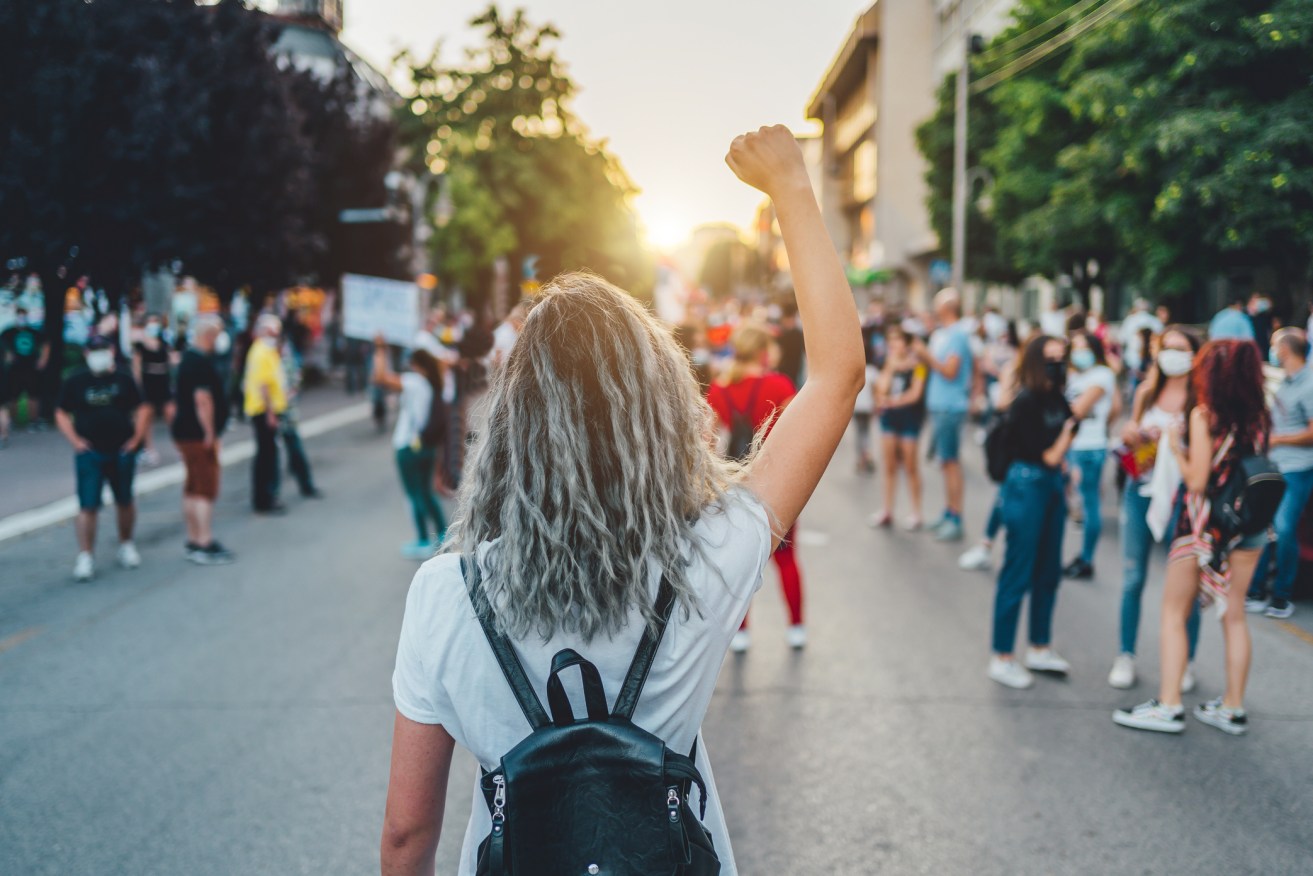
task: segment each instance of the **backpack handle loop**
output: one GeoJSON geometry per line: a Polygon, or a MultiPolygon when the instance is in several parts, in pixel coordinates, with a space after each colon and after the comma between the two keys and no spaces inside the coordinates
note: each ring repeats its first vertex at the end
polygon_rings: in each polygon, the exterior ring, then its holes
{"type": "Polygon", "coordinates": [[[600,674],[595,666],[572,649],[563,649],[555,655],[547,684],[548,700],[554,722],[557,726],[567,726],[575,722],[573,709],[559,674],[574,666],[580,667],[588,716],[592,721],[605,721],[608,714],[606,698],[600,674]]]}

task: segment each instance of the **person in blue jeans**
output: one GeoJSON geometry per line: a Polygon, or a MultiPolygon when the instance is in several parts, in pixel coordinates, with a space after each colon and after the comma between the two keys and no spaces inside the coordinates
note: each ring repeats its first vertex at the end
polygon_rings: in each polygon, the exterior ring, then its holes
{"type": "Polygon", "coordinates": [[[1272,408],[1273,426],[1269,455],[1286,480],[1286,490],[1273,521],[1277,540],[1268,544],[1261,557],[1245,603],[1249,613],[1263,613],[1272,618],[1289,618],[1294,610],[1291,598],[1299,560],[1298,525],[1313,492],[1313,373],[1307,366],[1308,340],[1303,330],[1288,328],[1275,333],[1269,353],[1270,362],[1283,370],[1285,376],[1277,390],[1272,408]],[[1274,564],[1276,574],[1269,574],[1274,564]]]}
{"type": "MultiPolygon", "coordinates": [[[[1119,652],[1109,675],[1109,684],[1116,689],[1128,689],[1136,683],[1135,659],[1140,622],[1142,598],[1155,539],[1147,519],[1151,501],[1149,488],[1160,438],[1175,428],[1184,428],[1185,414],[1194,404],[1191,376],[1192,363],[1200,343],[1196,335],[1173,325],[1164,331],[1158,356],[1134,396],[1130,418],[1123,428],[1121,438],[1129,468],[1121,513],[1123,568],[1123,581],[1119,630],[1119,652]]],[[[1182,690],[1189,693],[1195,686],[1193,663],[1199,635],[1199,613],[1196,606],[1187,620],[1188,664],[1182,690]]],[[[1175,502],[1160,542],[1169,541],[1180,513],[1180,502],[1175,502]]]]}
{"type": "Polygon", "coordinates": [[[960,460],[961,433],[969,410],[974,363],[968,330],[962,321],[962,302],[957,290],[949,288],[940,291],[934,298],[934,310],[938,327],[931,335],[928,346],[918,340],[913,351],[930,372],[926,392],[926,403],[931,425],[931,450],[942,466],[946,497],[943,517],[933,529],[936,541],[957,541],[963,536],[962,515],[965,483],[960,460]]]}
{"type": "Polygon", "coordinates": [[[992,653],[987,677],[1004,686],[1020,689],[1032,687],[1034,680],[1030,670],[1065,674],[1071,666],[1052,647],[1052,618],[1062,571],[1061,550],[1066,518],[1065,483],[1062,467],[1084,410],[1074,412],[1063,393],[1067,370],[1065,341],[1042,334],[1028,342],[1018,370],[1019,391],[1009,409],[1007,428],[1013,459],[1001,490],[1002,519],[1007,532],[1004,561],[998,576],[993,618],[992,653]],[[1023,662],[1013,658],[1021,604],[1029,596],[1029,645],[1023,662]]]}
{"type": "Polygon", "coordinates": [[[1070,403],[1090,411],[1080,422],[1068,456],[1071,468],[1079,474],[1079,489],[1084,517],[1082,549],[1080,555],[1065,567],[1064,576],[1075,579],[1089,579],[1093,577],[1095,552],[1102,532],[1101,488],[1104,465],[1108,452],[1108,427],[1110,419],[1115,416],[1116,377],[1108,366],[1103,343],[1098,337],[1087,331],[1075,331],[1070,338],[1070,368],[1065,394],[1070,403]]]}

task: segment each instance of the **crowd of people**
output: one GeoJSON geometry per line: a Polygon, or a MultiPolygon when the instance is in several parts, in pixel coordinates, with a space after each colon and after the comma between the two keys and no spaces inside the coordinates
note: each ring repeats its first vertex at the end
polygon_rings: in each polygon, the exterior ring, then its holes
{"type": "MultiPolygon", "coordinates": [[[[1119,690],[1136,685],[1141,608],[1156,543],[1167,549],[1160,643],[1162,660],[1158,698],[1115,715],[1122,726],[1180,732],[1182,693],[1193,691],[1201,606],[1218,603],[1227,654],[1225,695],[1196,708],[1198,719],[1232,733],[1245,732],[1243,696],[1249,658],[1246,613],[1289,618],[1299,555],[1298,526],[1313,489],[1313,377],[1308,370],[1308,334],[1301,328],[1279,326],[1266,295],[1239,297],[1214,317],[1206,332],[1171,323],[1168,309],[1138,299],[1118,327],[1073,308],[1051,307],[1033,324],[1007,319],[995,307],[965,318],[960,295],[948,288],[935,295],[930,313],[897,312],[874,299],[862,321],[867,380],[852,412],[856,472],[883,476],[882,502],[870,526],[892,530],[902,509],[901,530],[928,530],[936,542],[963,539],[963,444],[980,444],[998,486],[982,537],[958,558],[962,570],[993,570],[996,540],[1007,541],[998,570],[988,677],[1007,687],[1029,689],[1038,673],[1067,674],[1071,664],[1054,649],[1054,620],[1061,580],[1092,580],[1105,516],[1104,493],[1119,490],[1122,594],[1118,635],[1107,682],[1119,690]],[[1243,533],[1218,525],[1209,508],[1252,459],[1265,460],[1280,473],[1285,492],[1260,531],[1243,533]],[[920,460],[923,452],[942,469],[943,510],[932,523],[923,519],[920,460]],[[1062,556],[1068,519],[1082,528],[1077,552],[1062,556]],[[1027,649],[1016,652],[1021,607],[1028,602],[1027,649]]],[[[675,332],[723,430],[724,451],[732,458],[746,459],[806,378],[806,359],[795,340],[796,308],[732,301],[699,309],[675,332]]],[[[790,643],[804,645],[802,581],[789,532],[773,555],[788,608],[790,643]]],[[[749,648],[746,617],[730,648],[749,648]]]]}

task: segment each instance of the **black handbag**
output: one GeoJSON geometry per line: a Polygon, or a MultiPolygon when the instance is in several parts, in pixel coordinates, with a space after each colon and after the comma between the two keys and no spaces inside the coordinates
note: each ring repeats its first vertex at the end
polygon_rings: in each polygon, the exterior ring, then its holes
{"type": "Polygon", "coordinates": [[[544,710],[508,639],[496,629],[493,610],[482,584],[478,562],[463,556],[461,562],[470,599],[491,649],[533,732],[502,757],[498,769],[482,772],[481,787],[492,821],[491,833],[479,846],[476,873],[488,876],[718,876],[721,867],[710,836],[688,802],[691,789],[697,785],[704,818],[707,795],[705,784],[694,763],[695,750],[688,757],[670,750],[662,740],[633,724],[631,718],[675,603],[673,589],[662,579],[656,605],[659,622],[645,631],[614,706],[610,713],[598,669],[575,651],[567,648],[555,654],[547,687],[551,716],[544,710]],[[582,676],[588,718],[576,720],[559,674],[577,665],[582,676]]]}

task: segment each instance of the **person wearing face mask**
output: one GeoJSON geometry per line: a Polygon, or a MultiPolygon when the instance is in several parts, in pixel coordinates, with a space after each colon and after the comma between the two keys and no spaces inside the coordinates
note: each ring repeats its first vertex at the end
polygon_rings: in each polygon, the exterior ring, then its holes
{"type": "MultiPolygon", "coordinates": [[[[1121,432],[1123,446],[1117,452],[1128,475],[1120,514],[1123,579],[1119,626],[1119,652],[1108,678],[1111,687],[1127,690],[1137,682],[1135,662],[1143,592],[1147,578],[1148,564],[1155,541],[1164,542],[1173,530],[1181,509],[1175,501],[1175,484],[1168,484],[1162,488],[1173,496],[1165,525],[1155,536],[1148,518],[1153,498],[1151,486],[1161,437],[1175,427],[1183,427],[1185,415],[1195,402],[1189,374],[1200,343],[1194,334],[1179,326],[1168,326],[1161,336],[1161,348],[1154,364],[1134,395],[1131,416],[1121,432]]],[[[1182,691],[1189,693],[1195,686],[1193,663],[1199,637],[1199,614],[1196,607],[1187,620],[1188,664],[1182,691]]]]}
{"type": "Polygon", "coordinates": [[[1115,416],[1116,378],[1106,362],[1103,342],[1089,331],[1076,331],[1071,336],[1070,369],[1065,392],[1069,402],[1091,412],[1081,422],[1072,443],[1069,459],[1071,467],[1079,476],[1079,487],[1084,519],[1081,554],[1064,568],[1064,577],[1087,580],[1094,576],[1094,557],[1102,529],[1100,488],[1108,446],[1108,427],[1110,419],[1115,416]]]}
{"type": "Polygon", "coordinates": [[[1299,561],[1298,525],[1313,490],[1313,374],[1307,366],[1308,340],[1302,329],[1289,328],[1278,331],[1273,337],[1269,354],[1271,363],[1281,369],[1284,374],[1272,405],[1273,426],[1270,457],[1286,480],[1286,490],[1273,521],[1277,538],[1264,549],[1246,600],[1246,611],[1280,619],[1291,617],[1294,609],[1291,598],[1299,561]],[[1276,575],[1268,575],[1274,558],[1276,575]]]}
{"type": "Polygon", "coordinates": [[[198,318],[194,327],[194,343],[183,355],[178,369],[176,412],[171,423],[171,432],[186,471],[182,503],[187,532],[184,556],[196,565],[217,565],[231,563],[235,556],[214,538],[212,528],[214,504],[219,494],[221,470],[219,458],[221,437],[227,424],[229,407],[222,378],[213,361],[217,340],[224,335],[222,322],[217,316],[206,314],[198,318]]]}
{"type": "Polygon", "coordinates": [[[56,412],[56,426],[74,448],[79,510],[76,527],[79,550],[74,569],[75,580],[89,581],[96,573],[93,555],[98,514],[105,484],[109,483],[116,504],[119,544],[117,559],[123,568],[136,568],[142,561],[133,541],[136,514],[133,493],[136,456],[143,443],[151,414],[130,374],[115,370],[115,352],[110,340],[94,335],[88,342],[85,354],[87,369],[73,374],[63,385],[56,412]]]}
{"type": "MultiPolygon", "coordinates": [[[[172,419],[173,400],[171,383],[172,359],[170,351],[162,340],[163,326],[159,315],[149,314],[142,326],[140,337],[132,346],[132,371],[152,412],[155,419],[166,422],[172,419]]],[[[151,432],[148,428],[146,441],[142,456],[143,463],[153,465],[158,463],[158,455],[154,448],[151,432]]]]}
{"type": "Polygon", "coordinates": [[[0,359],[3,363],[4,382],[7,386],[4,396],[0,398],[0,404],[8,404],[16,408],[19,399],[26,395],[29,429],[35,432],[39,428],[41,408],[40,401],[43,374],[49,357],[49,342],[43,337],[39,328],[33,325],[26,307],[20,305],[15,310],[15,323],[0,334],[0,359]]]}
{"type": "Polygon", "coordinates": [[[1052,648],[1052,621],[1062,569],[1060,554],[1066,519],[1065,488],[1062,467],[1081,419],[1089,411],[1078,408],[1075,412],[1063,393],[1067,374],[1066,343],[1059,338],[1041,335],[1028,341],[1017,372],[1019,390],[1009,407],[1006,426],[1012,461],[1001,489],[1002,516],[1007,533],[1004,561],[998,576],[992,630],[992,654],[987,673],[990,679],[1009,688],[1024,689],[1034,685],[1033,671],[1066,674],[1071,666],[1052,648]],[[1029,595],[1029,645],[1023,662],[1014,659],[1014,646],[1022,601],[1029,595]]]}

